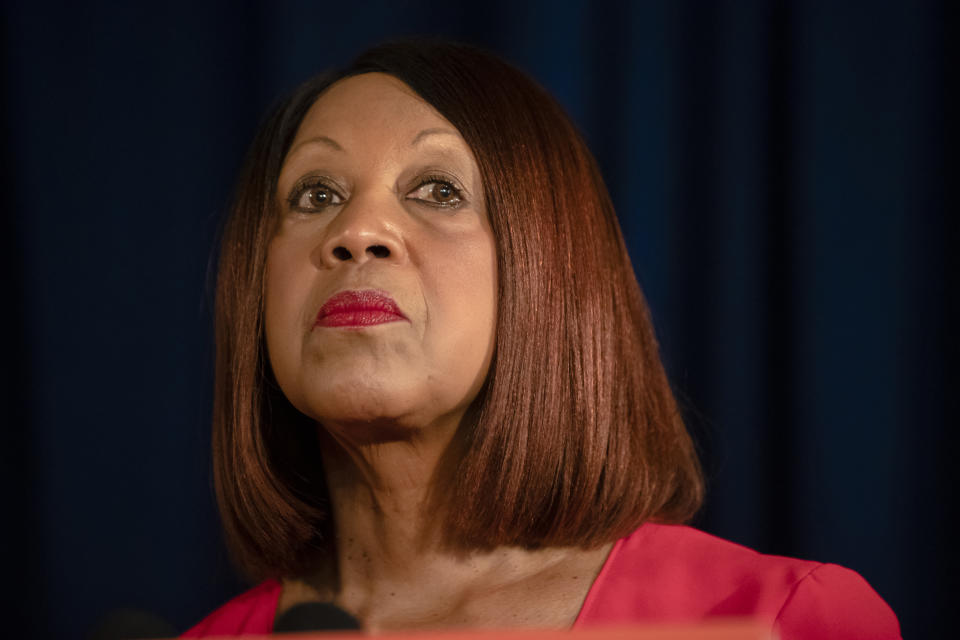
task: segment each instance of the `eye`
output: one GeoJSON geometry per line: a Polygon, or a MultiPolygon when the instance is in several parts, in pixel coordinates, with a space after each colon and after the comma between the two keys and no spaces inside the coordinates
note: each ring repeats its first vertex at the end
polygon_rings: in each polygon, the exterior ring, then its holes
{"type": "Polygon", "coordinates": [[[312,178],[296,184],[287,201],[291,208],[300,211],[318,211],[334,205],[342,204],[343,198],[338,192],[324,182],[316,178],[312,178]]]}
{"type": "Polygon", "coordinates": [[[463,203],[462,191],[445,177],[429,176],[423,179],[419,186],[408,194],[406,198],[421,201],[432,206],[456,208],[463,203]]]}

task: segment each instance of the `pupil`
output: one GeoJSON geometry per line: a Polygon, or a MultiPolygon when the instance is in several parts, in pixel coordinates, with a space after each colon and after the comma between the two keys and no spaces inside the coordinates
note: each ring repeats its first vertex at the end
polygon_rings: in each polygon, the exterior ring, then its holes
{"type": "Polygon", "coordinates": [[[437,192],[437,197],[442,200],[449,199],[452,195],[452,190],[450,186],[445,184],[441,184],[436,186],[437,192]]]}
{"type": "Polygon", "coordinates": [[[318,190],[313,193],[313,199],[316,204],[325,204],[328,199],[328,195],[326,191],[322,191],[318,190]]]}

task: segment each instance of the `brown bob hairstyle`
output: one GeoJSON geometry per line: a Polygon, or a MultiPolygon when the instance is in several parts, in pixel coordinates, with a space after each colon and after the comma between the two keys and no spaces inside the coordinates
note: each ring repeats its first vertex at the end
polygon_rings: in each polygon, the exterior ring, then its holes
{"type": "Polygon", "coordinates": [[[307,110],[325,89],[342,78],[369,72],[384,72],[401,80],[457,128],[475,155],[483,182],[485,200],[497,247],[498,299],[495,349],[487,380],[467,414],[435,482],[450,543],[464,550],[508,545],[593,547],[623,536],[646,521],[681,522],[690,518],[702,502],[703,486],[698,460],[662,367],[648,309],[632,268],[606,187],[582,138],[556,101],[526,75],[492,55],[468,46],[432,41],[406,41],[370,48],[345,70],[312,78],[275,106],[260,128],[244,163],[235,200],[222,234],[215,304],[216,350],[213,451],[215,485],[228,542],[241,569],[252,579],[303,574],[334,545],[316,425],[294,409],[281,393],[271,373],[264,340],[263,288],[266,253],[277,219],[276,183],[286,153],[307,110]]]}

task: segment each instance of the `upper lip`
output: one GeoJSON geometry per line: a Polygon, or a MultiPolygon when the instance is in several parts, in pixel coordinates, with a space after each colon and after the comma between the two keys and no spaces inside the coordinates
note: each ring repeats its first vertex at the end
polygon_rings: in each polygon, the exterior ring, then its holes
{"type": "Polygon", "coordinates": [[[348,290],[339,292],[329,297],[319,310],[315,321],[320,322],[324,317],[338,313],[364,311],[382,311],[392,313],[403,318],[407,319],[391,296],[384,291],[373,289],[364,289],[362,290],[348,290]]]}

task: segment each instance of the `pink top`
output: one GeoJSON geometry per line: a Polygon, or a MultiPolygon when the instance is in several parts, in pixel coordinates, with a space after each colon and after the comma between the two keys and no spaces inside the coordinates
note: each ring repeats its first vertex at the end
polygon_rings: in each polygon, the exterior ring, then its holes
{"type": "MultiPolygon", "coordinates": [[[[899,624],[893,612],[859,574],[839,566],[762,554],[689,527],[648,523],[626,537],[617,541],[587,595],[572,628],[637,623],[668,622],[690,622],[721,616],[747,616],[769,621],[784,640],[868,639],[873,640],[900,639],[899,624]]],[[[270,633],[282,586],[277,580],[269,580],[227,602],[186,633],[184,637],[270,633]]]]}

